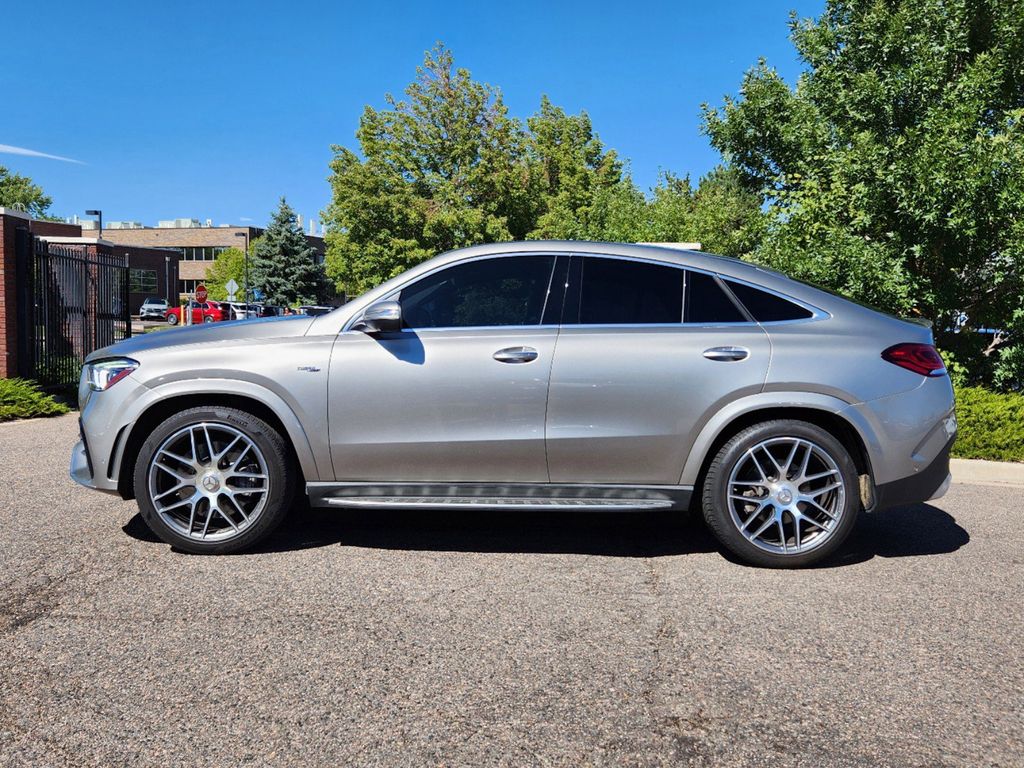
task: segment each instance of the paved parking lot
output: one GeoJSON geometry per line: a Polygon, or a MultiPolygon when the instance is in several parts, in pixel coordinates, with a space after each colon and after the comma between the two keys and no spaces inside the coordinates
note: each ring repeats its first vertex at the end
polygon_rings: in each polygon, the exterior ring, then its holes
{"type": "Polygon", "coordinates": [[[76,429],[75,416],[0,425],[0,764],[14,766],[97,765],[597,765],[1016,766],[1024,764],[1024,518],[1017,490],[956,484],[944,500],[865,517],[839,560],[815,571],[775,572],[743,567],[722,556],[698,523],[663,514],[464,514],[313,511],[297,514],[267,546],[251,554],[211,559],[181,555],[151,537],[129,503],[74,487],[65,472],[76,429]]]}

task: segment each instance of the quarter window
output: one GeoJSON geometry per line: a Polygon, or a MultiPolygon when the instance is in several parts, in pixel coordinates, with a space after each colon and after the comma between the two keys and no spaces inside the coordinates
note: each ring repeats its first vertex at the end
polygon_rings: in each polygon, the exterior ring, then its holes
{"type": "Polygon", "coordinates": [[[555,256],[517,256],[486,259],[456,265],[430,275],[402,290],[400,297],[404,326],[409,329],[536,325],[541,323],[548,296],[555,256]]]}
{"type": "Polygon", "coordinates": [[[583,262],[581,282],[579,323],[594,325],[663,324],[682,322],[683,279],[684,271],[674,267],[617,259],[586,257],[583,262]]]}
{"type": "Polygon", "coordinates": [[[812,317],[813,313],[806,309],[788,300],[774,294],[737,282],[726,280],[729,288],[757,321],[762,322],[797,320],[812,317]]]}

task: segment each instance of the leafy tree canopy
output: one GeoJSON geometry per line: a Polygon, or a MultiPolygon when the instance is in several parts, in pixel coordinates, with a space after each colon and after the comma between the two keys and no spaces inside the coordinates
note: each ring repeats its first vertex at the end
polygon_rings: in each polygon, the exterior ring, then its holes
{"type": "Polygon", "coordinates": [[[323,215],[328,228],[328,272],[350,294],[359,293],[442,251],[473,244],[517,239],[698,240],[735,256],[752,246],[746,230],[755,231],[749,221],[760,218],[760,198],[723,170],[714,172],[694,191],[688,182],[666,176],[649,198],[637,189],[614,150],[604,147],[585,111],[572,116],[543,96],[538,112],[523,122],[509,115],[498,88],[474,81],[467,70],[455,67],[453,55],[440,44],[427,54],[403,100],[387,95],[388,110],[364,109],[357,135],[361,153],[335,145],[331,168],[332,202],[323,215]]]}
{"type": "Polygon", "coordinates": [[[327,288],[323,265],[316,262],[314,248],[310,245],[298,224],[295,212],[282,197],[269,225],[262,236],[253,242],[250,263],[250,285],[261,290],[267,303],[287,306],[325,301],[327,288]]]}
{"type": "Polygon", "coordinates": [[[747,189],[764,195],[770,207],[764,238],[752,256],[774,267],[895,311],[932,318],[939,343],[969,357],[983,351],[1012,362],[1024,328],[1024,125],[1024,4],[1015,0],[829,0],[820,19],[791,21],[791,38],[806,69],[792,89],[763,60],[745,75],[738,98],[727,98],[721,108],[704,107],[705,131],[747,189]],[[1001,329],[996,337],[971,332],[979,327],[1001,329]]]}
{"type": "Polygon", "coordinates": [[[227,300],[228,292],[225,286],[233,278],[240,287],[236,294],[237,300],[243,300],[243,296],[245,272],[245,252],[239,248],[231,247],[221,252],[210,266],[204,282],[210,299],[218,301],[227,300]]]}
{"type": "Polygon", "coordinates": [[[6,207],[24,211],[35,218],[46,218],[48,210],[52,204],[52,198],[44,194],[42,188],[32,182],[30,178],[11,172],[5,166],[0,166],[0,207],[6,207]]]}

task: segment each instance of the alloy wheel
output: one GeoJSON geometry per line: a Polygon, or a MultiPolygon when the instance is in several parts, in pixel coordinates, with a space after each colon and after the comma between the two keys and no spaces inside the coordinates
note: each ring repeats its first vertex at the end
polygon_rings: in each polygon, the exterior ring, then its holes
{"type": "Polygon", "coordinates": [[[206,421],[186,426],[170,435],[154,452],[148,471],[148,487],[151,502],[162,521],[182,536],[201,541],[215,541],[233,538],[252,526],[264,511],[270,489],[267,463],[257,444],[243,432],[227,424],[206,421]]]}
{"type": "Polygon", "coordinates": [[[730,518],[741,534],[758,548],[774,554],[797,555],[817,548],[830,539],[839,526],[845,509],[846,488],[837,462],[824,448],[807,439],[792,437],[779,437],[765,440],[748,449],[735,464],[729,477],[727,489],[730,518]]]}

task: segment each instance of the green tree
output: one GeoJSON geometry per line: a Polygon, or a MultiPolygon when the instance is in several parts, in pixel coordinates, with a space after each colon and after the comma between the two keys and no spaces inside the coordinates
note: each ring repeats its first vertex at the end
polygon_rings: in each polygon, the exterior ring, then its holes
{"type": "Polygon", "coordinates": [[[528,169],[523,160],[526,140],[520,122],[509,117],[499,90],[472,80],[469,71],[455,68],[452,54],[439,44],[426,57],[402,102],[387,94],[388,110],[365,108],[357,134],[362,157],[345,147],[335,146],[331,169],[332,200],[323,217],[328,226],[328,273],[351,294],[362,291],[439,252],[470,244],[523,238],[532,226],[534,201],[528,169]]]}
{"type": "MultiPolygon", "coordinates": [[[[245,268],[245,252],[239,248],[231,247],[221,252],[209,267],[204,283],[207,289],[209,297],[214,300],[223,301],[227,299],[228,292],[225,286],[232,278],[240,287],[244,286],[245,268]]],[[[238,300],[243,300],[241,287],[237,293],[238,300]]]]}
{"type": "Polygon", "coordinates": [[[315,249],[310,245],[298,224],[295,212],[282,197],[269,225],[262,236],[253,242],[250,263],[250,285],[262,291],[265,299],[269,304],[290,305],[319,302],[325,300],[326,279],[323,266],[317,263],[315,249]]]}
{"type": "Polygon", "coordinates": [[[678,177],[670,173],[665,173],[653,191],[649,202],[648,225],[644,240],[658,242],[699,242],[704,251],[729,256],[739,257],[750,253],[758,243],[763,230],[765,217],[761,207],[761,196],[743,186],[736,171],[719,166],[700,179],[697,188],[693,187],[688,177],[678,177]]]}
{"type": "Polygon", "coordinates": [[[528,119],[528,155],[534,184],[530,188],[541,201],[538,220],[528,236],[533,239],[585,239],[610,226],[609,219],[616,220],[615,212],[636,204],[633,183],[623,173],[623,166],[614,150],[607,150],[593,129],[591,120],[585,112],[568,116],[563,109],[552,104],[547,96],[543,96],[539,112],[528,119]]]}
{"type": "MultiPolygon", "coordinates": [[[[754,258],[802,278],[813,280],[896,312],[921,315],[933,321],[938,342],[978,372],[986,368],[981,359],[987,353],[996,371],[1022,358],[1007,350],[1023,342],[1024,312],[1019,312],[1024,281],[1024,5],[1018,0],[829,0],[818,20],[791,20],[791,38],[806,69],[792,89],[763,60],[745,75],[738,99],[727,98],[721,108],[704,107],[705,130],[747,189],[765,196],[770,215],[754,258]],[[996,339],[960,329],[965,317],[968,328],[999,328],[996,339]]],[[[1000,381],[1013,380],[1004,369],[1000,381]]]]}
{"type": "Polygon", "coordinates": [[[52,198],[44,194],[42,188],[32,182],[30,178],[11,172],[5,166],[0,166],[0,206],[22,210],[36,218],[46,218],[48,210],[52,204],[52,198]]]}

